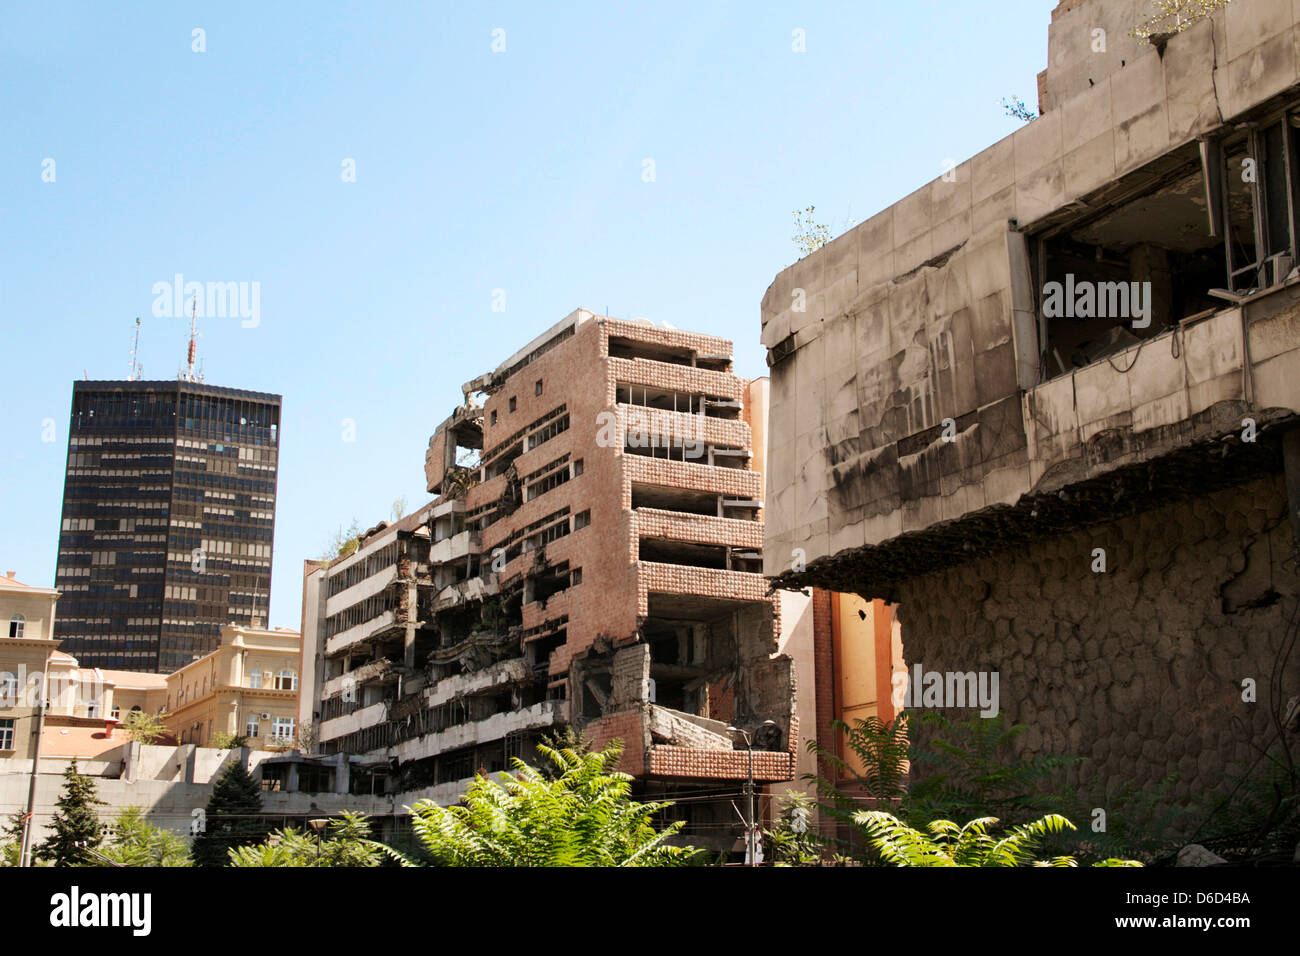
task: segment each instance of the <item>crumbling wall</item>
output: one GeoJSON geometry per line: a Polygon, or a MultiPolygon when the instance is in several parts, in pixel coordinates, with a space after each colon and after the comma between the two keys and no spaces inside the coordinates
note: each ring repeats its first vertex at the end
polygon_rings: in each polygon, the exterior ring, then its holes
{"type": "Polygon", "coordinates": [[[786,750],[791,741],[797,738],[795,711],[797,694],[795,670],[791,658],[785,654],[774,655],[780,626],[780,611],[775,601],[746,606],[735,614],[738,664],[735,687],[735,722],[743,729],[757,731],[765,721],[772,720],[778,727],[760,729],[756,737],[756,746],[769,750],[786,750]]]}
{"type": "MultiPolygon", "coordinates": [[[[1053,29],[1048,112],[865,221],[777,274],[762,301],[762,338],[772,370],[765,574],[775,576],[1014,498],[1030,489],[1024,433],[1032,424],[1013,405],[1039,362],[1033,324],[1037,296],[1018,236],[1032,236],[1050,221],[1062,222],[1117,188],[1137,186],[1193,143],[1300,83],[1300,62],[1293,53],[1300,8],[1280,0],[1228,4],[1218,16],[1191,26],[1159,49],[1143,45],[1135,57],[1125,33],[1133,0],[1093,0],[1064,8],[1053,29]],[[1091,28],[1108,28],[1107,53],[1093,52],[1091,28]]],[[[1123,387],[1097,394],[1121,402],[1123,387]]],[[[1188,347],[1190,363],[1207,358],[1188,347]]],[[[1261,399],[1261,407],[1291,404],[1261,399]]]]}
{"type": "MultiPolygon", "coordinates": [[[[927,671],[998,671],[1001,712],[1030,727],[1017,742],[1022,754],[1053,753],[1085,757],[1065,776],[1083,795],[1100,800],[1100,786],[1148,788],[1177,773],[1171,796],[1182,802],[1224,788],[1224,775],[1244,772],[1273,733],[1269,712],[1300,692],[1300,659],[1293,655],[1278,698],[1270,696],[1270,674],[1300,597],[1283,478],[1275,474],[1232,488],[912,579],[901,588],[901,616],[909,672],[918,662],[927,671]],[[1258,702],[1243,702],[1243,680],[1254,680],[1258,702]],[[1096,548],[1104,551],[1106,571],[1095,572],[1096,548]]],[[[975,711],[948,709],[949,717],[965,720],[975,711]]]]}
{"type": "Polygon", "coordinates": [[[648,700],[651,657],[650,647],[644,643],[618,650],[612,655],[611,672],[611,686],[610,707],[616,710],[648,700]]]}

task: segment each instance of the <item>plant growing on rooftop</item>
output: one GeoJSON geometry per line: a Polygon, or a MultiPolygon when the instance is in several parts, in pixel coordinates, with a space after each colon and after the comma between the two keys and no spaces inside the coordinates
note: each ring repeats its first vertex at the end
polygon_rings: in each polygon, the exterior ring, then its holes
{"type": "Polygon", "coordinates": [[[802,211],[795,210],[793,214],[794,222],[794,232],[792,239],[802,256],[807,256],[830,241],[830,232],[828,226],[815,222],[812,217],[815,211],[815,206],[810,206],[802,211]]]}
{"type": "Polygon", "coordinates": [[[1152,0],[1153,13],[1148,19],[1136,25],[1129,35],[1145,43],[1153,43],[1182,31],[1210,15],[1219,8],[1226,5],[1231,0],[1152,0]]]}
{"type": "Polygon", "coordinates": [[[355,517],[346,529],[340,526],[324,547],[320,560],[324,562],[326,567],[353,554],[359,546],[362,529],[355,517]]]}
{"type": "Polygon", "coordinates": [[[1039,117],[1038,113],[1027,106],[1019,96],[1013,96],[1001,100],[1006,115],[1024,122],[1029,122],[1039,117]]]}
{"type": "Polygon", "coordinates": [[[129,740],[146,745],[155,743],[169,734],[163,720],[165,715],[139,710],[132,710],[128,715],[126,720],[123,724],[123,730],[129,740]]]}

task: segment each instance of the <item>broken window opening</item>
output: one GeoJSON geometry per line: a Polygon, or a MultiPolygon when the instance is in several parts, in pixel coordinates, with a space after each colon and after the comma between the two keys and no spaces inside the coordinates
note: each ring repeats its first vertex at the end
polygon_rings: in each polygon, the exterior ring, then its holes
{"type": "Polygon", "coordinates": [[[608,357],[632,360],[640,359],[689,366],[695,366],[694,357],[695,353],[689,349],[645,342],[625,337],[611,335],[608,340],[608,357]]]}
{"type": "Polygon", "coordinates": [[[695,491],[691,489],[635,483],[631,487],[631,506],[634,510],[643,508],[709,516],[717,516],[720,512],[720,496],[715,493],[695,491]]]}
{"type": "Polygon", "coordinates": [[[374,771],[359,767],[353,767],[350,772],[349,783],[349,792],[353,795],[366,795],[381,796],[387,794],[390,784],[390,774],[385,771],[374,771]]]}
{"type": "Polygon", "coordinates": [[[584,719],[598,719],[604,714],[612,693],[612,684],[610,675],[606,673],[597,673],[587,672],[584,676],[581,692],[582,706],[582,715],[584,719]]]}
{"type": "Polygon", "coordinates": [[[526,582],[527,593],[525,603],[537,602],[545,606],[546,602],[554,595],[568,589],[570,585],[570,572],[568,562],[563,562],[553,567],[547,568],[540,573],[530,578],[526,582]]]}
{"type": "Polygon", "coordinates": [[[723,546],[704,545],[659,538],[639,538],[639,555],[641,561],[670,564],[708,569],[725,570],[728,563],[727,548],[723,546]]]}
{"type": "Polygon", "coordinates": [[[530,501],[543,495],[569,480],[571,476],[569,467],[562,467],[554,470],[549,474],[532,484],[527,486],[525,493],[525,500],[530,501]]]}
{"type": "Polygon", "coordinates": [[[629,430],[625,438],[624,453],[666,460],[707,464],[715,464],[709,460],[712,450],[702,439],[684,439],[680,437],[660,435],[633,428],[629,430]]]}
{"type": "Polygon", "coordinates": [[[525,657],[535,672],[546,672],[549,668],[549,664],[552,653],[564,645],[567,639],[567,630],[562,629],[552,634],[532,640],[525,644],[525,657]]]}
{"type": "Polygon", "coordinates": [[[528,450],[530,451],[547,442],[568,429],[570,423],[569,416],[566,414],[551,422],[529,435],[525,441],[528,450]]]}
{"type": "Polygon", "coordinates": [[[738,420],[742,409],[741,402],[712,395],[646,386],[640,384],[618,383],[616,387],[616,401],[621,404],[686,414],[700,415],[727,420],[738,420]]]}
{"type": "Polygon", "coordinates": [[[1280,284],[1293,272],[1297,250],[1296,195],[1300,188],[1296,157],[1300,149],[1300,118],[1286,112],[1237,132],[1171,153],[1154,188],[1057,225],[1034,237],[1030,250],[1039,308],[1040,380],[1044,381],[1086,366],[1194,318],[1225,308],[1238,296],[1280,284]]]}
{"type": "Polygon", "coordinates": [[[491,479],[503,474],[510,470],[516,460],[524,451],[523,443],[519,442],[491,461],[484,469],[485,479],[491,479]]]}

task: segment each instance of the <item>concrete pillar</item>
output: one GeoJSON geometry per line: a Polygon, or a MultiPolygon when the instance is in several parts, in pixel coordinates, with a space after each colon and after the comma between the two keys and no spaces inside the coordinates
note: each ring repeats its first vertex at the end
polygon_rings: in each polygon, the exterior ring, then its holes
{"type": "Polygon", "coordinates": [[[412,584],[409,588],[409,597],[410,617],[405,629],[403,661],[404,665],[409,668],[415,668],[415,643],[418,626],[417,588],[412,584]]]}
{"type": "Polygon", "coordinates": [[[193,744],[187,744],[182,746],[184,764],[185,768],[184,773],[184,781],[187,783],[195,783],[197,750],[197,746],[193,744]]]}
{"type": "Polygon", "coordinates": [[[123,774],[122,779],[129,784],[137,781],[142,754],[140,743],[135,741],[127,741],[124,747],[123,774]]]}
{"type": "Polygon", "coordinates": [[[345,794],[350,791],[350,765],[347,754],[341,752],[334,755],[335,766],[334,783],[334,793],[345,794]]]}
{"type": "Polygon", "coordinates": [[[299,791],[299,773],[298,769],[299,765],[296,762],[288,763],[288,774],[286,786],[287,792],[294,793],[299,791]]]}

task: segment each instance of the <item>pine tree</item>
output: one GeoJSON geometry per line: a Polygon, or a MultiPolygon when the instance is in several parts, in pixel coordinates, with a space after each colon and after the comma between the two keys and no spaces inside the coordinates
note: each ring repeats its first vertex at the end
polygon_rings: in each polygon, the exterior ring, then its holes
{"type": "Polygon", "coordinates": [[[196,866],[205,867],[223,867],[229,865],[229,849],[259,843],[266,835],[266,829],[260,817],[262,802],[259,786],[245,769],[241,761],[235,760],[226,770],[215,785],[207,806],[203,830],[195,836],[191,849],[191,855],[196,866]]]}
{"type": "Polygon", "coordinates": [[[150,823],[144,811],[137,807],[127,807],[121,812],[108,831],[101,855],[108,860],[132,867],[187,867],[191,865],[188,845],[183,837],[150,823]]]}
{"type": "Polygon", "coordinates": [[[93,779],[79,772],[76,759],[72,759],[64,774],[65,782],[64,789],[56,804],[58,808],[51,822],[52,833],[36,850],[36,856],[59,866],[93,865],[94,860],[81,847],[97,848],[102,840],[103,832],[94,806],[106,804],[99,797],[93,779]]]}
{"type": "Polygon", "coordinates": [[[0,866],[9,867],[18,867],[20,858],[23,830],[23,813],[14,813],[9,816],[7,822],[0,831],[0,866]]]}

